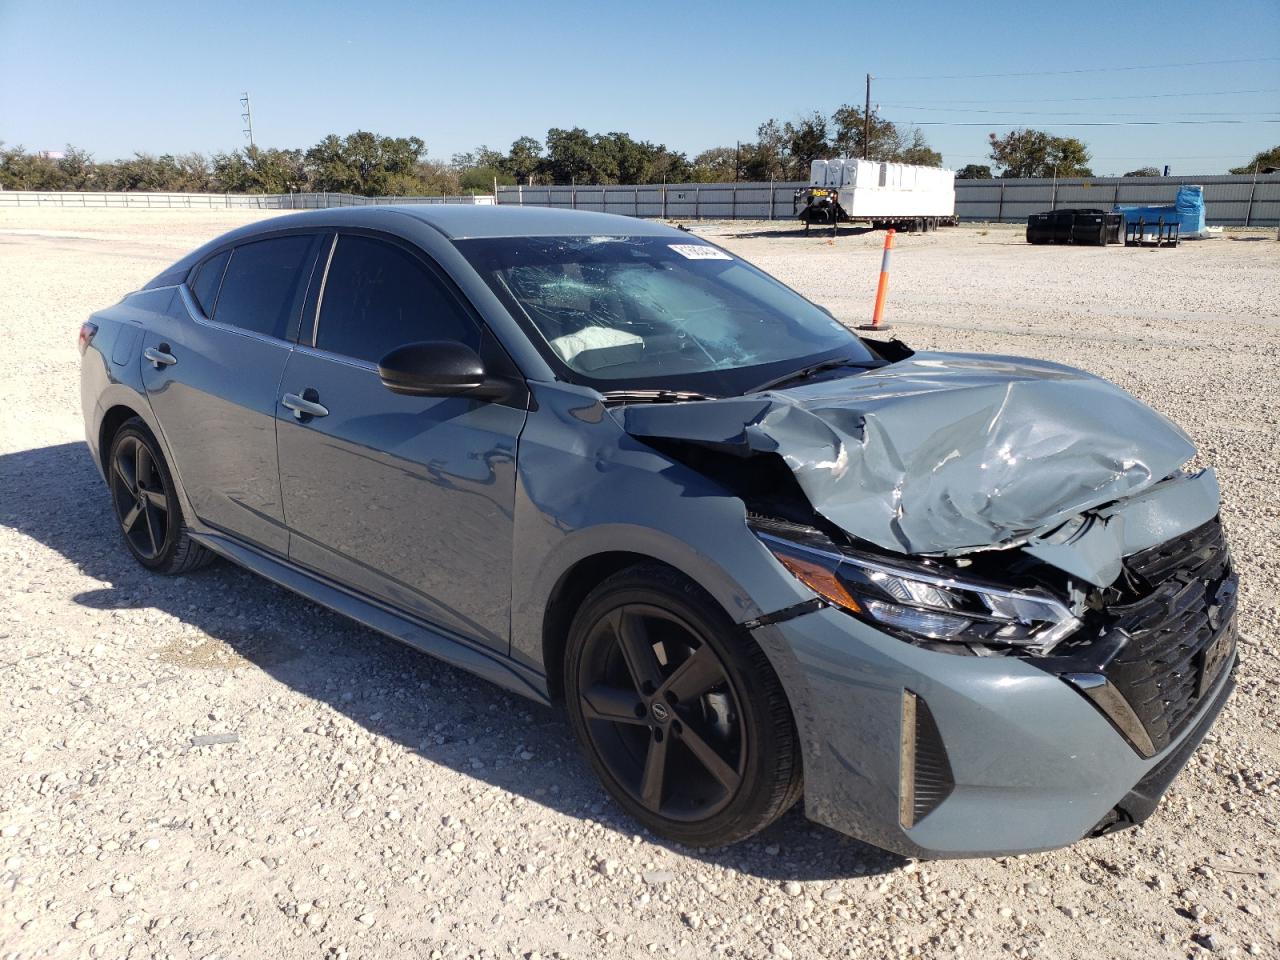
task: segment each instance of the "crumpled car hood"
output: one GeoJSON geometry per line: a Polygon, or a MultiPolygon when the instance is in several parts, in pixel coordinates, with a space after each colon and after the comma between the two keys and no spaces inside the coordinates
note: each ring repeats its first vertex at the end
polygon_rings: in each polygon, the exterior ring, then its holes
{"type": "Polygon", "coordinates": [[[1133,495],[1171,475],[1196,453],[1192,442],[1177,426],[1112,383],[1064,365],[1011,357],[918,352],[906,360],[859,374],[751,396],[689,403],[634,405],[621,409],[623,428],[634,437],[682,441],[745,457],[774,453],[787,464],[816,513],[853,535],[885,549],[910,554],[955,554],[1017,545],[1050,532],[1078,513],[1133,495]]]}

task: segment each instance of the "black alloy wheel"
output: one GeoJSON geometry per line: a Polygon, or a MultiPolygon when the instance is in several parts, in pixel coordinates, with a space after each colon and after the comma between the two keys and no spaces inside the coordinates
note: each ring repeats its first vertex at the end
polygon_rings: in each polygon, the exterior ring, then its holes
{"type": "Polygon", "coordinates": [[[130,552],[144,567],[163,574],[183,573],[203,565],[213,558],[211,553],[190,538],[174,486],[172,476],[153,436],[139,417],[123,425],[110,442],[106,473],[116,518],[130,552]]]}
{"type": "Polygon", "coordinates": [[[763,828],[792,804],[800,792],[799,759],[789,708],[770,664],[752,640],[736,628],[701,590],[662,567],[639,567],[611,577],[587,598],[572,628],[566,662],[566,686],[572,723],[602,781],[623,807],[657,833],[684,843],[709,846],[731,842],[763,828]]]}
{"type": "Polygon", "coordinates": [[[724,808],[740,787],[747,753],[741,709],[723,664],[708,643],[670,611],[647,604],[625,604],[597,621],[587,639],[587,649],[579,667],[580,698],[595,747],[617,782],[644,808],[672,820],[702,820],[724,808]]]}
{"type": "Polygon", "coordinates": [[[125,536],[136,555],[144,561],[155,561],[163,551],[169,533],[169,492],[156,466],[155,457],[138,435],[132,435],[123,438],[113,447],[111,469],[112,490],[117,516],[125,536]]]}

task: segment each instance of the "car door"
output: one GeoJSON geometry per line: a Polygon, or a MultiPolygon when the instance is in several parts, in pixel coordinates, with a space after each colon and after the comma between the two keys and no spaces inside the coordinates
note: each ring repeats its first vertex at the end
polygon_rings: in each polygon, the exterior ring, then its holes
{"type": "Polygon", "coordinates": [[[296,332],[321,236],[313,231],[253,240],[216,253],[198,265],[177,292],[186,314],[176,323],[152,326],[144,335],[143,381],[180,480],[199,521],[282,556],[287,554],[288,533],[285,527],[276,452],[275,417],[277,390],[296,332]]]}
{"type": "Polygon", "coordinates": [[[516,442],[525,420],[524,401],[498,403],[463,397],[432,398],[397,395],[381,384],[376,362],[397,346],[424,340],[459,340],[482,352],[500,349],[460,293],[422,252],[391,237],[342,232],[331,251],[309,344],[306,331],[287,364],[280,392],[278,446],[285,514],[291,533],[290,559],[421,619],[508,653],[516,442]]]}

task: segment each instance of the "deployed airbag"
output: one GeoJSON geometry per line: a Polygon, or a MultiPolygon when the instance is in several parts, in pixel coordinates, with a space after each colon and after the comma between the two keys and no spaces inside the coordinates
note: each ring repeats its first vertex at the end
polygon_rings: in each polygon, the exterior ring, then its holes
{"type": "Polygon", "coordinates": [[[1191,440],[1173,423],[1107,381],[1067,366],[1018,358],[917,352],[909,359],[871,371],[750,396],[678,404],[632,405],[621,408],[623,427],[633,436],[694,444],[745,457],[775,454],[787,464],[814,511],[854,536],[890,550],[913,554],[953,554],[1014,545],[1048,532],[1080,512],[1132,495],[1171,475],[1195,453],[1191,440]]]}

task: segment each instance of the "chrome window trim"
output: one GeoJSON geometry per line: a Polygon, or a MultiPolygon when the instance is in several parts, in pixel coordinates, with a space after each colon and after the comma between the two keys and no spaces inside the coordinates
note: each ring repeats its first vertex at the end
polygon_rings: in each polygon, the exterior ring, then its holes
{"type": "Polygon", "coordinates": [[[314,347],[318,340],[319,321],[325,295],[327,280],[340,235],[336,230],[333,235],[328,254],[325,260],[325,264],[317,297],[310,341],[310,345],[314,347]]]}
{"type": "Polygon", "coordinates": [[[246,338],[269,344],[277,344],[287,347],[293,346],[290,341],[263,334],[233,325],[220,322],[206,317],[184,282],[178,286],[189,314],[193,322],[214,330],[234,333],[246,338]]]}
{"type": "Polygon", "coordinates": [[[302,343],[295,345],[296,352],[308,355],[320,359],[341,363],[348,366],[377,373],[378,369],[377,365],[371,362],[362,360],[302,343]]]}

